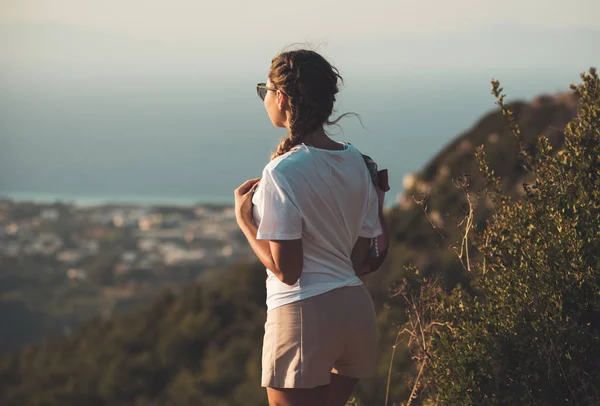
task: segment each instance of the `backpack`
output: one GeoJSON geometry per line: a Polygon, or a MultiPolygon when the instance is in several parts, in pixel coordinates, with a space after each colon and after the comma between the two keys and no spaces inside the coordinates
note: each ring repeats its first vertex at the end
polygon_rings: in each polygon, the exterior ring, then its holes
{"type": "Polygon", "coordinates": [[[387,255],[389,247],[389,231],[383,213],[383,205],[386,192],[390,190],[387,169],[379,170],[377,164],[369,156],[362,154],[365,163],[369,171],[378,196],[379,204],[379,217],[383,233],[380,235],[371,239],[370,247],[368,255],[368,260],[362,275],[374,272],[381,266],[387,255]]]}

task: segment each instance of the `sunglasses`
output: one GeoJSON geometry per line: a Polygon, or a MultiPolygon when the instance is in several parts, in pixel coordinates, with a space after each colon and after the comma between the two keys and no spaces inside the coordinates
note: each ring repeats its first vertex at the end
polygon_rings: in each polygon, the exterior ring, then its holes
{"type": "Polygon", "coordinates": [[[266,86],[266,83],[258,83],[256,86],[257,93],[260,98],[264,101],[265,97],[266,97],[267,91],[277,91],[278,89],[266,86]]]}

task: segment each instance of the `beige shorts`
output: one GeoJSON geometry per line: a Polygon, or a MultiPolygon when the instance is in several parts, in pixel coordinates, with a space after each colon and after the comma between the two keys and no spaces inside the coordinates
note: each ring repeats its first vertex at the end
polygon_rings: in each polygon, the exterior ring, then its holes
{"type": "Polygon", "coordinates": [[[376,357],[377,331],[376,317],[371,297],[365,285],[335,289],[326,293],[276,308],[267,313],[262,360],[262,386],[276,388],[310,388],[330,384],[330,373],[359,378],[370,377],[374,372],[376,357]]]}

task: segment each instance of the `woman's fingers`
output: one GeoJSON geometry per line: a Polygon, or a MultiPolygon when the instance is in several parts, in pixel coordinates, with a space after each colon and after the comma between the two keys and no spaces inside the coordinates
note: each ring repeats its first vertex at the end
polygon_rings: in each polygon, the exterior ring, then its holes
{"type": "Polygon", "coordinates": [[[254,185],[261,179],[259,178],[254,178],[248,180],[241,185],[236,189],[236,193],[242,195],[246,194],[247,192],[251,190],[254,185]]]}

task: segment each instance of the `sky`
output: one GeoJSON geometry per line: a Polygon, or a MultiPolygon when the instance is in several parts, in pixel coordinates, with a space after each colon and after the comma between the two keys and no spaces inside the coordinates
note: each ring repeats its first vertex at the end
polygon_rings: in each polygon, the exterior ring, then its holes
{"type": "Polygon", "coordinates": [[[257,174],[282,132],[271,127],[253,88],[255,83],[265,81],[271,58],[291,44],[300,43],[321,53],[340,70],[345,81],[336,105],[339,112],[354,111],[360,113],[366,128],[349,119],[344,121],[342,137],[373,157],[396,176],[394,193],[399,192],[401,174],[418,169],[447,142],[466,129],[493,106],[489,82],[491,78],[500,78],[510,100],[563,91],[589,66],[599,66],[600,0],[305,0],[296,2],[265,0],[0,0],[0,189],[55,193],[160,193],[181,194],[214,193],[229,196],[244,174],[257,174]],[[216,187],[212,167],[220,167],[216,187]],[[236,165],[220,166],[224,156],[236,165]]]}
{"type": "Polygon", "coordinates": [[[191,77],[200,80],[237,76],[242,80],[265,72],[272,57],[290,44],[303,43],[318,51],[351,73],[380,72],[387,73],[409,71],[443,69],[457,70],[495,68],[577,67],[578,71],[597,63],[589,52],[600,40],[600,2],[596,0],[452,0],[381,0],[359,1],[305,0],[298,2],[263,0],[228,0],[216,1],[194,0],[105,0],[92,2],[87,0],[0,0],[0,73],[6,78],[65,78],[73,80],[86,77],[136,79],[191,77]]]}
{"type": "Polygon", "coordinates": [[[428,0],[385,0],[357,1],[305,0],[298,2],[263,0],[250,1],[242,0],[209,1],[197,0],[107,0],[90,2],[85,0],[2,0],[2,21],[49,21],[123,32],[136,37],[173,41],[181,40],[208,43],[215,42],[240,45],[262,41],[272,44],[280,38],[285,42],[303,40],[307,37],[319,38],[326,37],[333,41],[346,41],[364,38],[377,39],[388,37],[445,34],[475,29],[485,25],[506,22],[541,28],[598,28],[599,3],[595,0],[505,0],[501,2],[488,0],[428,0]]]}

